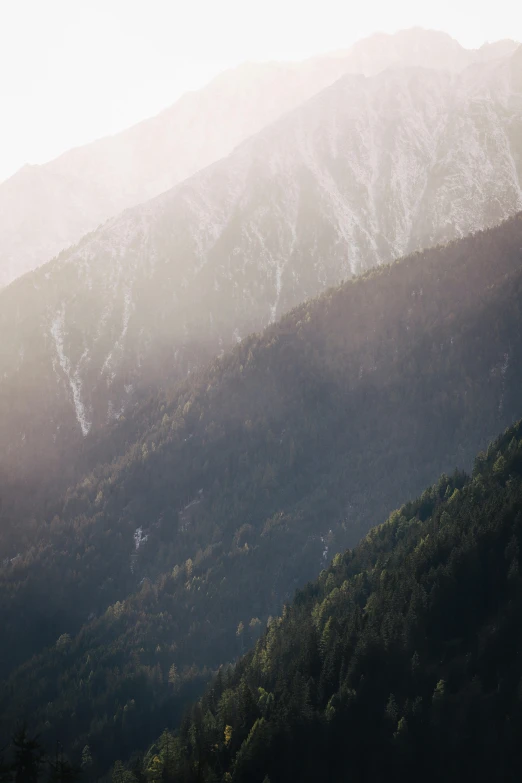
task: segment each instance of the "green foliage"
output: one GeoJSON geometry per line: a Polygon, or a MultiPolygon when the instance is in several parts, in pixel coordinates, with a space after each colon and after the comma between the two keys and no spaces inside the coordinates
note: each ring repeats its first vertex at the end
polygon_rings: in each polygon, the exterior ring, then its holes
{"type": "Polygon", "coordinates": [[[216,679],[182,725],[178,739],[185,767],[175,768],[176,780],[239,783],[331,781],[392,779],[412,781],[518,780],[522,760],[521,649],[522,577],[509,571],[522,541],[522,426],[521,422],[498,439],[486,457],[478,458],[472,478],[444,476],[417,500],[406,504],[352,550],[345,551],[315,583],[308,584],[229,676],[216,679]],[[214,737],[224,736],[226,741],[214,752],[214,737]]]}

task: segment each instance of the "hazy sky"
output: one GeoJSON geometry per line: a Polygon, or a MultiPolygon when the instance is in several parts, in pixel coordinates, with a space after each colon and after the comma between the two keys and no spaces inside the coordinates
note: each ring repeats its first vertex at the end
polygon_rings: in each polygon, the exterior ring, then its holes
{"type": "Polygon", "coordinates": [[[522,12],[512,0],[317,0],[131,0],[0,0],[0,181],[24,164],[47,161],[69,148],[122,129],[170,105],[183,91],[201,86],[220,70],[245,60],[297,59],[330,50],[346,48],[359,38],[378,30],[389,32],[416,25],[445,30],[469,47],[508,36],[522,41],[522,12]]]}

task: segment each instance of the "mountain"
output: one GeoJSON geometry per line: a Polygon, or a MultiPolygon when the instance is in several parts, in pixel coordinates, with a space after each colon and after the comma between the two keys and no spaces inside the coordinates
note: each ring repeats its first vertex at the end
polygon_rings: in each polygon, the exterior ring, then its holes
{"type": "Polygon", "coordinates": [[[58,738],[75,757],[88,742],[100,774],[182,716],[183,707],[213,669],[239,655],[298,588],[324,568],[333,554],[352,546],[403,501],[418,494],[442,472],[470,466],[477,451],[522,414],[522,214],[496,228],[406,258],[348,282],[300,306],[259,335],[253,335],[169,391],[151,396],[109,427],[97,448],[97,467],[68,490],[62,503],[55,501],[48,514],[1,524],[0,613],[0,667],[5,679],[0,688],[0,746],[18,718],[27,715],[50,748],[58,738]]]}
{"type": "Polygon", "coordinates": [[[335,56],[348,58],[350,62],[349,72],[371,76],[390,67],[413,66],[457,72],[473,64],[511,56],[520,44],[509,39],[484,44],[479,49],[466,49],[444,32],[423,29],[418,27],[399,31],[394,34],[376,33],[355,43],[348,51],[334,53],[335,56]]]}
{"type": "Polygon", "coordinates": [[[203,89],[185,94],[168,110],[121,133],[72,150],[47,164],[26,166],[0,185],[0,286],[5,285],[21,275],[45,262],[124,209],[150,199],[230,152],[237,144],[336,79],[344,72],[341,62],[332,57],[321,61],[299,65],[279,63],[246,64],[219,76],[203,89]]]}
{"type": "Polygon", "coordinates": [[[221,780],[242,783],[364,780],[370,783],[389,779],[407,781],[517,780],[522,760],[519,738],[522,727],[520,686],[522,675],[520,613],[522,609],[522,578],[520,568],[522,537],[522,427],[520,423],[503,434],[476,462],[472,477],[444,476],[415,501],[406,503],[353,550],[337,555],[317,581],[306,586],[278,619],[273,619],[255,649],[232,670],[222,671],[183,724],[179,737],[165,732],[134,771],[186,783],[221,780]]]}
{"type": "Polygon", "coordinates": [[[0,363],[0,472],[6,491],[28,501],[40,498],[38,486],[56,480],[65,486],[78,480],[78,453],[89,451],[95,433],[131,409],[149,390],[178,380],[252,331],[261,329],[300,302],[353,275],[431,243],[443,242],[494,223],[522,208],[522,48],[509,59],[472,66],[459,74],[415,68],[387,70],[372,78],[348,75],[239,146],[232,154],[155,199],[122,214],[82,240],[79,245],[0,292],[0,327],[3,335],[0,363]]]}
{"type": "Polygon", "coordinates": [[[501,42],[493,49],[467,50],[445,34],[432,31],[410,30],[391,36],[372,37],[359,42],[350,50],[337,56],[324,56],[297,64],[285,63],[245,64],[222,74],[201,90],[188,93],[162,113],[123,132],[70,151],[44,165],[24,167],[8,180],[0,184],[0,287],[51,258],[121,210],[152,198],[232,151],[236,145],[348,72],[371,75],[391,65],[417,65],[458,70],[485,57],[503,56],[514,52],[515,42],[501,42]]]}

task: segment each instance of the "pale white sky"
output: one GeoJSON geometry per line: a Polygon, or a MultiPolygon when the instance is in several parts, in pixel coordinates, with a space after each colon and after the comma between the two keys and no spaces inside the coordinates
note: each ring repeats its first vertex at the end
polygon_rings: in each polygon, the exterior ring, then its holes
{"type": "Polygon", "coordinates": [[[522,4],[510,0],[282,0],[51,0],[0,0],[0,182],[25,163],[43,163],[69,148],[122,129],[170,105],[183,91],[201,86],[220,70],[246,60],[299,59],[326,51],[346,48],[356,40],[378,30],[388,32],[412,26],[446,30],[468,48],[509,36],[522,41],[522,4]]]}

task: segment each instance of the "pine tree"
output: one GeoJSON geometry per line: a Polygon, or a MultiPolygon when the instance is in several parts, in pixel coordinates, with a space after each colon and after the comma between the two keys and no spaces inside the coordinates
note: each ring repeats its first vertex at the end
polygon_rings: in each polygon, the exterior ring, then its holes
{"type": "MultiPolygon", "coordinates": [[[[49,768],[48,783],[74,783],[80,778],[80,770],[72,765],[63,753],[63,747],[61,743],[57,741],[56,753],[54,761],[48,760],[49,768]]],[[[83,761],[83,752],[82,754],[82,763],[83,761]]]]}
{"type": "Polygon", "coordinates": [[[93,761],[91,751],[89,745],[85,745],[83,749],[82,754],[81,767],[84,773],[88,771],[92,767],[93,761]]]}
{"type": "Polygon", "coordinates": [[[122,762],[119,760],[115,762],[112,772],[112,783],[135,783],[136,779],[133,773],[125,768],[122,762]]]}
{"type": "Polygon", "coordinates": [[[26,724],[22,723],[15,733],[12,740],[14,751],[14,762],[13,767],[15,783],[37,783],[39,778],[43,761],[44,753],[43,749],[37,737],[30,737],[28,733],[26,724]]]}
{"type": "Polygon", "coordinates": [[[173,686],[177,686],[179,678],[177,671],[176,665],[173,663],[170,667],[168,677],[168,683],[173,686]]]}
{"type": "Polygon", "coordinates": [[[236,632],[236,636],[240,639],[241,645],[241,651],[243,654],[244,650],[244,625],[242,621],[240,621],[237,628],[236,632]]]}
{"type": "Polygon", "coordinates": [[[9,765],[4,761],[3,755],[0,755],[0,783],[8,783],[11,779],[11,769],[9,765]]]}
{"type": "Polygon", "coordinates": [[[233,731],[231,726],[227,724],[225,727],[224,732],[224,743],[227,748],[230,744],[232,737],[233,731]]]}

